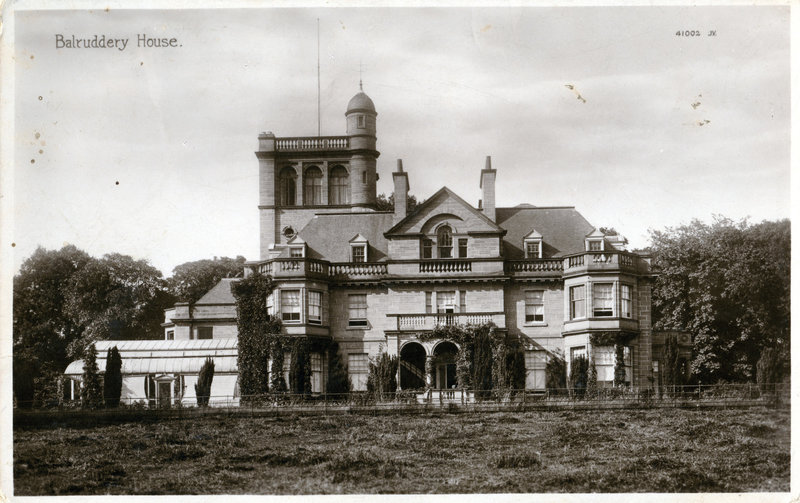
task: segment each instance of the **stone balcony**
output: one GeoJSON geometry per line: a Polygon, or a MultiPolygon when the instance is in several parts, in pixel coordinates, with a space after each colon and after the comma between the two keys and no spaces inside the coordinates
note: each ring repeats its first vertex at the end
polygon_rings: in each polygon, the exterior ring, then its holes
{"type": "Polygon", "coordinates": [[[647,274],[650,270],[650,263],[649,258],[628,252],[613,250],[615,251],[593,251],[565,257],[563,265],[564,269],[563,276],[571,276],[597,272],[617,272],[637,274],[647,274]]]}
{"type": "Polygon", "coordinates": [[[505,328],[505,312],[478,312],[468,313],[434,313],[412,314],[388,314],[385,316],[396,318],[396,331],[429,331],[440,326],[467,325],[481,325],[490,322],[494,323],[498,328],[505,328]]]}
{"type": "Polygon", "coordinates": [[[348,136],[315,136],[313,137],[288,137],[275,139],[275,150],[279,152],[301,152],[324,151],[339,150],[337,151],[349,150],[350,146],[350,140],[348,136]]]}

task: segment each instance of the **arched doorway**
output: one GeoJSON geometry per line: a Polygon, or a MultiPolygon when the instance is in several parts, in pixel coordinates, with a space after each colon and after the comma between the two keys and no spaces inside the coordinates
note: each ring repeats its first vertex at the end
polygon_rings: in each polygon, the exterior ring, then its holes
{"type": "Polygon", "coordinates": [[[433,353],[434,383],[433,384],[436,389],[452,389],[457,385],[456,372],[456,356],[459,348],[452,342],[448,341],[443,341],[435,346],[433,353]]]}
{"type": "Polygon", "coordinates": [[[400,370],[400,389],[420,389],[425,388],[425,368],[426,352],[423,346],[416,342],[408,342],[401,348],[399,364],[400,370]]]}

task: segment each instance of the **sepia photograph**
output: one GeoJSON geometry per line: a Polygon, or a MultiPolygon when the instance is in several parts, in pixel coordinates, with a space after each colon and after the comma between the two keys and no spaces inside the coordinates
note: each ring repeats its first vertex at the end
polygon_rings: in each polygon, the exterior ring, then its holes
{"type": "Polygon", "coordinates": [[[545,493],[547,498],[630,493],[681,501],[690,493],[738,495],[738,502],[791,500],[790,274],[791,252],[791,2],[753,5],[465,5],[269,4],[113,4],[21,2],[3,6],[0,177],[2,299],[0,497],[127,495],[488,495],[493,498],[545,493]]]}

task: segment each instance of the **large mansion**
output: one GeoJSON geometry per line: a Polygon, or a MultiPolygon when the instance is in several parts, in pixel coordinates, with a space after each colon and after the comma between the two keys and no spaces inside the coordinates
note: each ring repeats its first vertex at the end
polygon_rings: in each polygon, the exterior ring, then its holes
{"type": "MultiPolygon", "coordinates": [[[[580,355],[593,357],[600,381],[610,383],[614,376],[615,344],[623,343],[628,382],[635,387],[651,386],[658,370],[651,327],[651,287],[653,280],[648,257],[625,250],[622,237],[603,234],[573,207],[496,206],[495,183],[498,173],[489,156],[474,175],[483,195],[475,206],[444,186],[411,211],[407,204],[410,182],[400,159],[393,174],[395,211],[376,211],[377,142],[376,109],[370,97],[359,91],[346,108],[345,136],[277,137],[270,132],[258,135],[260,260],[247,263],[244,275],[257,271],[272,276],[276,286],[264,309],[281,319],[287,336],[336,340],[355,390],[365,389],[369,360],[384,352],[400,357],[399,388],[451,388],[455,383],[455,343],[445,340],[419,341],[419,335],[439,325],[494,323],[499,329],[524,340],[527,389],[544,389],[547,358],[560,354],[568,362],[580,355]]],[[[143,341],[115,341],[123,356],[142,353],[143,366],[138,375],[124,369],[129,394],[171,396],[179,382],[190,400],[199,367],[206,352],[230,359],[237,338],[236,309],[230,285],[238,279],[225,278],[195,304],[180,303],[165,312],[165,340],[142,351],[143,341]]],[[[326,378],[326,354],[312,353],[312,391],[323,391],[326,378]]],[[[235,394],[235,361],[224,360],[231,379],[215,380],[212,395],[235,394]]],[[[105,352],[98,353],[102,370],[105,352]]]]}

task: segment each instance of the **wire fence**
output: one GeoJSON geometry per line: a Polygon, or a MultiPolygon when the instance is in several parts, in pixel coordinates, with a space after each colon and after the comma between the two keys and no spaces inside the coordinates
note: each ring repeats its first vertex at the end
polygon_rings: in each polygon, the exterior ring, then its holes
{"type": "Polygon", "coordinates": [[[403,390],[392,392],[354,392],[341,394],[321,393],[302,394],[280,393],[239,396],[210,396],[208,406],[198,407],[195,398],[156,399],[125,397],[116,408],[86,409],[77,401],[66,402],[50,408],[27,408],[16,403],[14,427],[84,423],[89,426],[100,423],[175,418],[188,418],[207,415],[244,415],[257,416],[351,414],[357,413],[370,414],[439,412],[458,413],[504,411],[573,410],[680,407],[685,408],[737,408],[759,406],[786,408],[790,407],[790,388],[788,383],[774,384],[736,384],[676,386],[640,389],[619,387],[590,390],[583,388],[562,388],[542,390],[488,390],[484,391],[449,389],[403,390]]]}

